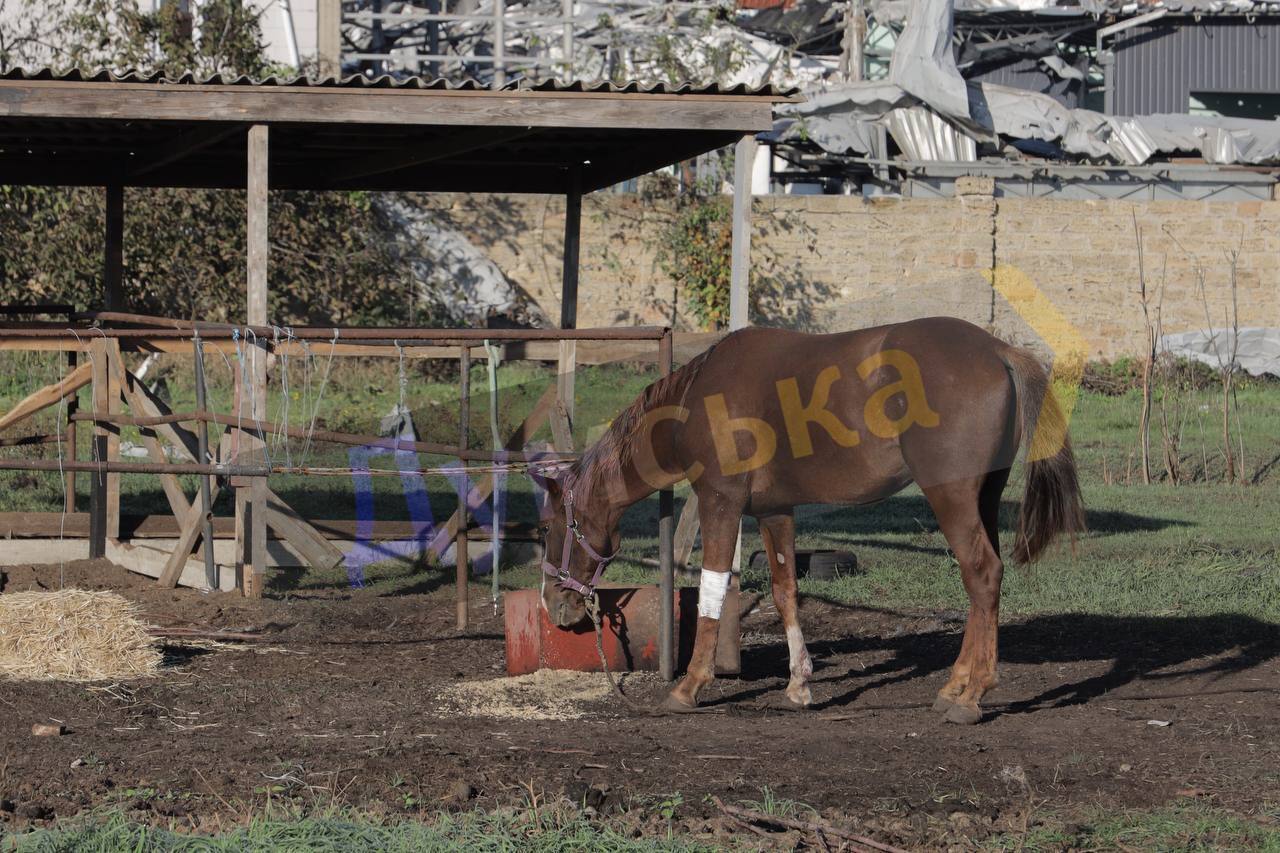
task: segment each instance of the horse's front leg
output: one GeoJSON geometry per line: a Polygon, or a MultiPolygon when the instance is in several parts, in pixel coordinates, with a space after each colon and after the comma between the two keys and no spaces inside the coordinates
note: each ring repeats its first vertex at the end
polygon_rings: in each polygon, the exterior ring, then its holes
{"type": "Polygon", "coordinates": [[[721,615],[730,581],[742,511],[728,508],[722,500],[700,498],[699,515],[702,534],[703,550],[696,635],[691,658],[686,675],[667,697],[663,707],[673,711],[687,711],[696,708],[700,691],[714,679],[714,661],[721,615]]]}

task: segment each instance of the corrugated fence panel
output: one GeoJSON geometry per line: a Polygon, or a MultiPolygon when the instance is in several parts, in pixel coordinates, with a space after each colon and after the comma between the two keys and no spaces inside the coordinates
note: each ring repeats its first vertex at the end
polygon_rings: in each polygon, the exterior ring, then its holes
{"type": "Polygon", "coordinates": [[[1165,20],[1150,26],[1138,27],[1117,35],[1114,89],[1114,111],[1121,115],[1187,112],[1191,92],[1280,93],[1280,18],[1260,18],[1249,24],[1244,18],[1209,18],[1197,23],[1191,19],[1165,20]]]}
{"type": "Polygon", "coordinates": [[[1047,94],[1071,109],[1082,106],[1081,97],[1082,86],[1078,81],[1062,80],[1041,68],[1037,60],[1025,59],[970,76],[967,79],[1047,94]]]}

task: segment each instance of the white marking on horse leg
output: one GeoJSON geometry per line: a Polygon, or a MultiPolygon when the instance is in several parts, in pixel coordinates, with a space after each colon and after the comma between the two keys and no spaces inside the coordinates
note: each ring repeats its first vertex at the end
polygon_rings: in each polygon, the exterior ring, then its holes
{"type": "Polygon", "coordinates": [[[789,699],[796,704],[806,706],[811,703],[811,692],[807,682],[812,673],[812,662],[807,650],[802,632],[798,625],[792,625],[785,630],[789,648],[790,670],[790,678],[786,693],[789,699]]]}
{"type": "Polygon", "coordinates": [[[777,552],[776,555],[778,563],[782,565],[786,565],[786,559],[785,554],[781,552],[777,552]]]}

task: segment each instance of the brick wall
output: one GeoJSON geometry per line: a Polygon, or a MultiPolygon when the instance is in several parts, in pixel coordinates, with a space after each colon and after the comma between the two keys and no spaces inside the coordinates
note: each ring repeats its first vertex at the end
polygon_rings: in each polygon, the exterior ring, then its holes
{"type": "MultiPolygon", "coordinates": [[[[1280,326],[1280,202],[1179,202],[1077,201],[992,198],[989,180],[962,179],[956,199],[864,199],[844,196],[767,196],[754,200],[753,282],[772,293],[770,314],[752,320],[823,330],[849,329],[937,314],[954,315],[988,327],[1007,339],[1035,346],[1038,338],[987,282],[993,263],[1020,268],[1083,335],[1094,358],[1140,352],[1145,334],[1137,292],[1139,269],[1134,217],[1143,236],[1145,270],[1154,308],[1163,281],[1162,318],[1167,333],[1206,327],[1200,275],[1214,325],[1222,326],[1230,299],[1230,253],[1237,253],[1236,274],[1241,325],[1280,326]]],[[[656,261],[656,246],[672,211],[668,201],[599,193],[584,200],[579,319],[580,326],[670,322],[675,292],[656,261]]],[[[561,199],[532,196],[433,196],[426,201],[488,251],[495,262],[554,319],[559,317],[560,244],[565,214],[561,199]]]]}

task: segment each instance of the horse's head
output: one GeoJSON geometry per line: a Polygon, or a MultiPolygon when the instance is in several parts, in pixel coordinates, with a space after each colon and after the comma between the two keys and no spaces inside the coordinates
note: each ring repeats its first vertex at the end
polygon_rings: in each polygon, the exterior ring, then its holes
{"type": "Polygon", "coordinates": [[[552,622],[561,627],[570,627],[582,621],[587,615],[587,600],[594,597],[595,590],[618,544],[618,534],[609,530],[603,511],[592,513],[589,499],[586,506],[576,502],[572,483],[565,487],[555,479],[547,479],[547,499],[542,518],[544,541],[542,600],[552,622]]]}

